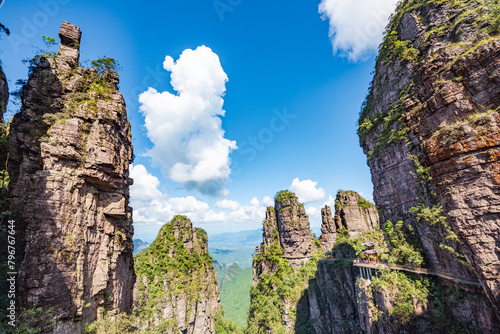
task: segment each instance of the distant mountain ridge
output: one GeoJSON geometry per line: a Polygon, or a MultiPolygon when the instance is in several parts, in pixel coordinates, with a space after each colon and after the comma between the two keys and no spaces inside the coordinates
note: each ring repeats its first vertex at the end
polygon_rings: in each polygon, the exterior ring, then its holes
{"type": "Polygon", "coordinates": [[[242,268],[252,267],[252,255],[254,252],[256,245],[260,244],[262,233],[261,229],[256,230],[248,230],[236,232],[230,232],[212,235],[209,238],[209,252],[214,259],[221,264],[226,264],[228,265],[236,263],[242,268]]]}
{"type": "Polygon", "coordinates": [[[209,247],[216,248],[230,248],[233,246],[241,247],[242,246],[253,246],[260,244],[262,235],[262,229],[258,229],[254,230],[247,230],[236,232],[228,232],[219,234],[209,235],[209,247]]]}
{"type": "Polygon", "coordinates": [[[140,252],[149,248],[150,246],[150,244],[141,240],[142,239],[133,239],[134,249],[133,254],[134,256],[140,252]]]}

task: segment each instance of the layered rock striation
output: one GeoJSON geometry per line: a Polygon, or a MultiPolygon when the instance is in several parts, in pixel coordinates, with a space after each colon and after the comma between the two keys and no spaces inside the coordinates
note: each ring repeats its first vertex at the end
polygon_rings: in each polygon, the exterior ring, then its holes
{"type": "Polygon", "coordinates": [[[379,224],[379,220],[377,210],[373,204],[363,198],[357,193],[353,191],[346,191],[340,190],[337,194],[335,204],[335,214],[334,218],[335,224],[339,229],[346,228],[351,236],[356,237],[367,231],[375,229],[379,224]]]}
{"type": "Polygon", "coordinates": [[[208,253],[208,241],[206,232],[198,228],[193,228],[190,220],[183,216],[175,216],[171,221],[163,226],[156,239],[147,250],[143,251],[136,256],[135,261],[137,279],[134,289],[134,314],[137,320],[138,327],[143,330],[161,329],[163,333],[184,333],[188,334],[205,333],[215,333],[215,317],[221,311],[219,290],[213,260],[208,253]]]}
{"type": "Polygon", "coordinates": [[[298,199],[293,193],[284,191],[278,194],[275,200],[275,204],[274,208],[276,215],[276,222],[279,235],[279,240],[284,253],[283,255],[290,260],[300,260],[310,256],[314,249],[313,238],[310,229],[310,223],[303,204],[299,203],[298,199]]]}
{"type": "Polygon", "coordinates": [[[458,4],[446,1],[403,1],[391,21],[377,62],[374,80],[359,121],[359,134],[362,147],[367,155],[374,185],[374,199],[382,214],[382,221],[402,221],[415,227],[429,265],[433,268],[469,280],[479,279],[491,304],[500,320],[500,180],[499,117],[500,93],[500,41],[498,21],[499,5],[494,1],[481,2],[462,0],[458,4]]]}
{"type": "MultiPolygon", "coordinates": [[[[1,137],[0,146],[0,170],[2,170],[2,180],[4,180],[6,176],[5,174],[6,168],[7,158],[9,151],[7,135],[7,127],[4,121],[4,115],[7,109],[8,102],[9,98],[9,92],[8,83],[5,75],[0,64],[0,139],[1,137]]],[[[0,187],[5,188],[8,186],[3,181],[0,187]]]]}
{"type": "Polygon", "coordinates": [[[17,254],[20,264],[18,277],[20,306],[24,308],[52,308],[58,318],[55,333],[80,333],[84,323],[91,322],[106,312],[127,312],[131,310],[133,287],[135,279],[132,254],[133,244],[132,210],[129,206],[129,186],[133,183],[129,176],[129,165],[132,159],[131,133],[124,100],[117,87],[118,75],[111,70],[98,72],[95,68],[83,69],[78,66],[81,30],[75,26],[63,21],[60,32],[61,48],[55,56],[38,56],[32,61],[29,79],[22,89],[22,105],[20,113],[14,115],[10,128],[10,153],[8,167],[11,180],[12,214],[16,227],[18,250],[17,254]]]}
{"type": "Polygon", "coordinates": [[[0,110],[3,120],[3,114],[4,114],[6,110],[9,97],[8,85],[7,80],[5,74],[0,65],[0,110]]]}
{"type": "Polygon", "coordinates": [[[326,204],[325,207],[321,209],[321,214],[322,220],[321,231],[322,233],[320,237],[321,246],[323,250],[327,251],[331,250],[336,241],[337,237],[337,232],[341,230],[341,226],[337,226],[331,212],[331,208],[326,204]]]}
{"type": "Polygon", "coordinates": [[[318,255],[314,253],[320,249],[320,242],[314,239],[311,233],[309,220],[303,205],[299,202],[297,197],[291,192],[285,190],[278,192],[275,198],[275,206],[267,208],[265,220],[263,226],[263,241],[260,247],[260,252],[253,257],[253,285],[250,293],[251,297],[247,333],[260,333],[264,331],[271,333],[285,332],[292,333],[296,325],[298,305],[301,294],[307,286],[309,276],[314,274],[318,255]]]}

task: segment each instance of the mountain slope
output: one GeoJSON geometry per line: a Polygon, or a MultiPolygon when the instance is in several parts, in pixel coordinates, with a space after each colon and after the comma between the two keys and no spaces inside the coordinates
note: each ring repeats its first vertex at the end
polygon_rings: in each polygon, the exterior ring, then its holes
{"type": "Polygon", "coordinates": [[[148,249],[138,254],[134,259],[137,278],[134,290],[134,314],[138,320],[138,327],[143,330],[159,330],[163,333],[215,333],[215,315],[221,312],[219,289],[212,259],[208,253],[206,232],[198,228],[193,228],[190,220],[184,216],[175,216],[171,221],[162,227],[156,239],[148,249]]]}
{"type": "Polygon", "coordinates": [[[228,267],[219,282],[221,297],[221,303],[224,310],[224,317],[231,321],[238,324],[242,328],[246,327],[247,314],[250,306],[250,288],[252,284],[252,268],[250,267],[242,269],[235,263],[228,267]]]}

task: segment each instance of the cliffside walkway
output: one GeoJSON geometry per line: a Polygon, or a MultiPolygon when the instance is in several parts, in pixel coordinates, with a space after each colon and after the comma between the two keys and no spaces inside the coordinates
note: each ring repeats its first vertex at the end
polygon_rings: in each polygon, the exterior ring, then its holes
{"type": "MultiPolygon", "coordinates": [[[[376,275],[376,270],[387,269],[403,271],[424,275],[430,275],[435,276],[452,281],[458,283],[481,287],[482,287],[481,283],[477,281],[470,281],[458,278],[451,275],[445,272],[416,267],[411,266],[399,265],[389,265],[386,263],[367,263],[354,260],[352,265],[356,267],[370,269],[369,271],[365,270],[360,270],[362,277],[368,278],[372,277],[371,270],[374,269],[376,275]]],[[[342,259],[322,259],[319,261],[346,261],[342,259]]]]}
{"type": "Polygon", "coordinates": [[[393,270],[397,270],[420,274],[436,276],[442,278],[453,281],[454,282],[459,283],[481,287],[481,283],[477,281],[476,282],[464,280],[450,275],[447,273],[441,271],[437,271],[424,268],[400,265],[389,265],[386,263],[381,263],[377,264],[373,263],[355,262],[354,260],[353,266],[365,268],[378,269],[383,269],[387,268],[393,270]]]}

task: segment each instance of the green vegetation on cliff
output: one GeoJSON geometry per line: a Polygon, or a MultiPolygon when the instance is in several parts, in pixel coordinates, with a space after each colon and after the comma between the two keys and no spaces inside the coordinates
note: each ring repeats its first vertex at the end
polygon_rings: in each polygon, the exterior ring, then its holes
{"type": "Polygon", "coordinates": [[[240,331],[236,325],[223,317],[223,312],[219,304],[219,295],[217,287],[217,281],[212,258],[208,255],[207,236],[205,231],[197,228],[193,228],[190,220],[184,216],[174,216],[171,221],[162,227],[156,239],[147,250],[142,251],[135,256],[136,288],[137,294],[134,299],[134,307],[131,315],[106,313],[103,318],[87,326],[87,333],[97,334],[106,333],[163,333],[172,331],[176,333],[187,330],[195,324],[206,333],[236,333],[240,331]]]}
{"type": "MultiPolygon", "coordinates": [[[[186,321],[191,317],[190,311],[197,310],[197,303],[202,297],[202,291],[206,298],[217,297],[215,272],[212,259],[208,253],[206,232],[200,229],[193,229],[190,221],[184,216],[175,216],[171,221],[162,227],[156,239],[148,249],[135,256],[135,270],[137,277],[138,294],[135,301],[134,312],[139,320],[141,327],[153,328],[152,325],[155,314],[161,313],[165,303],[170,303],[174,308],[175,300],[173,296],[186,300],[186,321]]],[[[176,328],[180,327],[175,316],[160,322],[160,327],[176,328]]]]}
{"type": "Polygon", "coordinates": [[[266,333],[286,333],[283,317],[285,312],[293,324],[296,320],[297,304],[307,286],[308,282],[316,275],[318,261],[324,254],[320,252],[314,253],[307,263],[298,269],[288,263],[287,259],[282,257],[284,251],[275,242],[269,247],[264,247],[260,254],[254,256],[254,266],[261,269],[264,262],[267,267],[272,268],[271,272],[262,273],[256,285],[252,286],[250,292],[251,302],[245,334],[266,333]]]}
{"type": "MultiPolygon", "coordinates": [[[[465,305],[469,302],[478,298],[476,293],[468,292],[456,286],[450,285],[445,285],[439,280],[432,277],[423,277],[398,271],[384,270],[379,270],[378,277],[372,277],[370,285],[364,287],[373,296],[385,296],[386,304],[378,304],[374,302],[368,302],[368,308],[370,309],[375,328],[380,322],[382,328],[390,328],[392,332],[399,332],[403,330],[410,332],[427,332],[431,329],[433,333],[482,333],[480,329],[468,319],[454,313],[453,309],[460,305],[465,305]]],[[[482,310],[470,310],[474,312],[482,312],[482,310]]]]}

